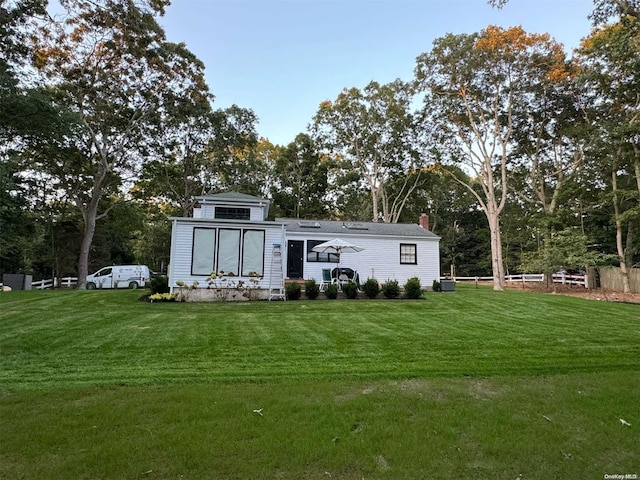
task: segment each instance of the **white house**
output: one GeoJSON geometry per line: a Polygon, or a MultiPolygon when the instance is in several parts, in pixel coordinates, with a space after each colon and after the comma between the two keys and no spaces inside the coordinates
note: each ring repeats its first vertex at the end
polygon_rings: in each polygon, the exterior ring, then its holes
{"type": "Polygon", "coordinates": [[[357,271],[362,282],[369,278],[375,278],[381,282],[395,278],[401,285],[412,277],[418,277],[424,287],[430,287],[440,276],[439,237],[429,232],[425,214],[419,224],[390,224],[386,223],[281,219],[267,221],[270,202],[261,198],[233,192],[200,197],[192,218],[172,217],[172,237],[169,282],[172,291],[198,283],[190,292],[191,299],[205,299],[213,294],[207,281],[212,272],[224,272],[227,281],[252,285],[261,291],[263,298],[282,298],[285,279],[316,279],[320,284],[323,269],[332,269],[339,266],[357,271]],[[334,238],[340,238],[364,248],[359,252],[344,252],[340,254],[314,252],[312,247],[334,238]]]}

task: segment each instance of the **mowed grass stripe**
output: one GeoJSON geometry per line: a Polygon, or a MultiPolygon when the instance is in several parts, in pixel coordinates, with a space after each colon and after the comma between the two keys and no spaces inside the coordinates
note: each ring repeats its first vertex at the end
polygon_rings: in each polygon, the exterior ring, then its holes
{"type": "Polygon", "coordinates": [[[380,300],[225,303],[209,304],[148,304],[135,301],[140,292],[13,292],[0,298],[0,388],[43,388],[47,386],[81,386],[107,384],[182,383],[225,380],[230,381],[297,378],[399,378],[421,376],[473,376],[613,371],[640,367],[640,307],[518,292],[494,292],[487,288],[462,287],[455,294],[428,294],[423,301],[380,300]]]}

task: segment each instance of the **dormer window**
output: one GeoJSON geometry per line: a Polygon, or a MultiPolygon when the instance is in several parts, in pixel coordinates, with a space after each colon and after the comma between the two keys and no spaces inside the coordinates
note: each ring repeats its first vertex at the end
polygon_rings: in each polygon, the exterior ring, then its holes
{"type": "Polygon", "coordinates": [[[250,208],[231,207],[227,207],[217,206],[215,209],[215,219],[236,220],[250,220],[250,208]]]}

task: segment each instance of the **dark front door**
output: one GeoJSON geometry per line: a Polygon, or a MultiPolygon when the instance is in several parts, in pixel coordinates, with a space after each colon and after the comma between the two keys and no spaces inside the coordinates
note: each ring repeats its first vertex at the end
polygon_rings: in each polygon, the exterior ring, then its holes
{"type": "Polygon", "coordinates": [[[288,241],[287,258],[287,277],[292,278],[303,278],[304,241],[290,240],[288,241]]]}

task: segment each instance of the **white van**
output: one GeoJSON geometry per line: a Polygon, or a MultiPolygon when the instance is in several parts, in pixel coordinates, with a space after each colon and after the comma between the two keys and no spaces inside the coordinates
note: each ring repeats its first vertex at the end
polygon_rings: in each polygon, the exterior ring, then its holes
{"type": "Polygon", "coordinates": [[[94,274],[87,276],[86,283],[87,290],[101,289],[122,288],[128,288],[135,289],[144,287],[146,283],[150,280],[150,269],[145,265],[116,265],[102,268],[94,274]]]}

